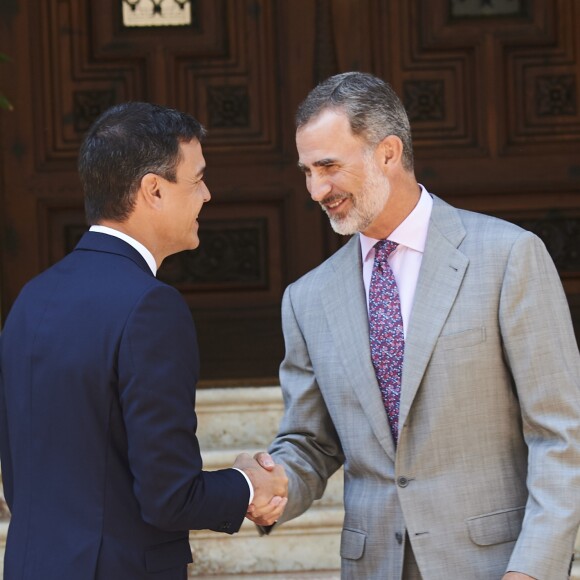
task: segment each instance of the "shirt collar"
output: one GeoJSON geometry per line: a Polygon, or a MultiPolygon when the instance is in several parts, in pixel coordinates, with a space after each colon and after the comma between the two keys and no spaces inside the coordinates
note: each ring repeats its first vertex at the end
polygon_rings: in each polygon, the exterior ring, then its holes
{"type": "MultiPolygon", "coordinates": [[[[405,219],[388,237],[388,239],[413,250],[423,253],[424,251],[433,203],[433,199],[424,187],[420,184],[421,192],[419,200],[412,212],[405,219]]],[[[360,233],[360,243],[363,262],[369,259],[369,254],[379,240],[366,236],[360,233]]]]}
{"type": "Polygon", "coordinates": [[[127,243],[137,250],[146,261],[154,276],[156,275],[157,267],[155,260],[151,252],[142,244],[130,236],[113,228],[100,225],[94,225],[90,227],[90,231],[110,235],[119,238],[127,243]]]}

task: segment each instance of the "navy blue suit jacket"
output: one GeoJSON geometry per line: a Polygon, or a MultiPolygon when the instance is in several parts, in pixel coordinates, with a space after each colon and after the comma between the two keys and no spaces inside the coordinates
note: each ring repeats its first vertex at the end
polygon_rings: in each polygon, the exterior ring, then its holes
{"type": "Polygon", "coordinates": [[[204,473],[196,434],[195,391],[199,364],[196,335],[189,309],[177,290],[155,279],[141,255],[124,241],[101,233],[87,232],[72,253],[27,284],[13,306],[0,338],[0,446],[5,497],[12,513],[5,557],[5,580],[124,580],[150,578],[169,580],[185,578],[187,563],[191,561],[188,529],[206,529],[234,534],[240,528],[248,505],[249,488],[242,474],[232,469],[204,473]]]}

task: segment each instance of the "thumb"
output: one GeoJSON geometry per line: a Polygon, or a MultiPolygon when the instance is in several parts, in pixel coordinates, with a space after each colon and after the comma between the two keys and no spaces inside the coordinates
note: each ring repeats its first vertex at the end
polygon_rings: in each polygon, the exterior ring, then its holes
{"type": "Polygon", "coordinates": [[[274,468],[275,464],[272,458],[268,453],[264,452],[259,452],[254,455],[254,459],[260,464],[260,466],[269,471],[270,471],[274,468]]]}

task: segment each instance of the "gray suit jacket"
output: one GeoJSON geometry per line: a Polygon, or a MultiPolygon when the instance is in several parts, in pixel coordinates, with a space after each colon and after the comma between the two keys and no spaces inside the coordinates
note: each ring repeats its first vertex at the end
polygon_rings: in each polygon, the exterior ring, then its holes
{"type": "Polygon", "coordinates": [[[358,235],[328,260],[288,288],[283,300],[283,325],[287,352],[280,373],[286,410],[278,434],[270,449],[276,461],[286,465],[290,480],[289,503],[280,523],[303,513],[324,491],[328,478],[344,464],[346,514],[341,542],[343,579],[400,579],[406,530],[425,580],[500,579],[506,570],[521,571],[541,580],[566,579],[580,517],[580,360],[565,297],[555,267],[538,237],[502,220],[455,209],[436,197],[406,340],[400,411],[400,439],[396,453],[370,356],[368,322],[358,235]]]}

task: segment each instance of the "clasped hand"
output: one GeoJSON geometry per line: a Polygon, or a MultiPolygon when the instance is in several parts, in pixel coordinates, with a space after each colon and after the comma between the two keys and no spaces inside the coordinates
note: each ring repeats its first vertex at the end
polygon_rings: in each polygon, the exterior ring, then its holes
{"type": "Polygon", "coordinates": [[[255,523],[262,526],[269,526],[275,523],[282,514],[287,503],[288,493],[288,479],[282,466],[276,465],[267,453],[257,453],[253,459],[248,453],[242,453],[237,457],[233,467],[240,469],[249,477],[254,489],[254,498],[248,509],[246,517],[255,523]]]}

